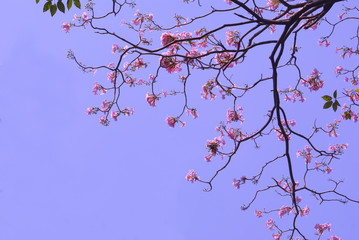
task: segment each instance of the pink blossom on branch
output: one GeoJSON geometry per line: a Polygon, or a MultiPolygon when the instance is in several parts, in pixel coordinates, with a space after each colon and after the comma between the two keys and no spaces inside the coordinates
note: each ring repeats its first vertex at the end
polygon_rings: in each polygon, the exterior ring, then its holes
{"type": "Polygon", "coordinates": [[[199,178],[197,174],[194,170],[189,170],[189,171],[186,176],[185,178],[186,180],[191,182],[192,183],[193,183],[197,180],[199,180],[199,178]]]}
{"type": "Polygon", "coordinates": [[[147,93],[146,96],[146,100],[149,104],[150,106],[154,107],[155,105],[155,101],[156,97],[152,94],[147,93]]]}
{"type": "Polygon", "coordinates": [[[69,33],[71,25],[70,23],[62,23],[62,25],[61,26],[65,33],[69,33]]]}
{"type": "Polygon", "coordinates": [[[174,128],[175,124],[179,121],[177,119],[173,117],[169,117],[167,116],[165,120],[169,126],[169,127],[174,128]]]}

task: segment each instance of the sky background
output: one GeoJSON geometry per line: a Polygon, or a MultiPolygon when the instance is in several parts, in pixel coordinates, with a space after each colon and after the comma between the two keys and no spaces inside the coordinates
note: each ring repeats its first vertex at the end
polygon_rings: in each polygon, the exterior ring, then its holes
{"type": "MultiPolygon", "coordinates": [[[[189,169],[195,169],[203,180],[209,179],[224,162],[219,159],[207,164],[202,157],[207,154],[205,147],[206,140],[217,136],[215,128],[221,120],[225,120],[225,114],[231,102],[227,100],[206,101],[200,97],[201,86],[212,76],[204,72],[195,72],[189,85],[191,106],[198,108],[199,118],[184,117],[187,126],[170,129],[164,120],[167,115],[174,116],[181,111],[182,97],[170,97],[160,101],[154,109],[145,102],[146,87],[127,88],[123,96],[124,106],[134,107],[136,113],[130,117],[121,117],[106,128],[98,123],[98,116],[86,116],[86,107],[99,106],[106,96],[94,96],[91,91],[95,81],[105,84],[107,72],[100,72],[95,76],[83,73],[74,63],[66,58],[67,49],[72,49],[77,57],[87,65],[105,65],[117,59],[111,52],[111,46],[117,39],[97,35],[88,29],[72,29],[68,35],[61,30],[61,23],[71,21],[73,14],[81,15],[82,11],[74,8],[66,14],[58,13],[52,18],[34,1],[0,1],[0,17],[3,23],[0,41],[0,163],[0,240],[73,240],[78,239],[97,240],[202,239],[271,239],[272,232],[263,228],[268,217],[278,219],[278,213],[258,219],[254,214],[254,209],[277,209],[289,202],[271,193],[262,195],[248,211],[242,211],[240,207],[249,201],[257,189],[272,183],[270,177],[278,179],[288,174],[284,163],[275,164],[269,168],[258,186],[247,183],[238,190],[232,186],[232,179],[256,174],[263,164],[282,153],[283,145],[273,134],[260,141],[260,150],[255,149],[253,143],[243,144],[230,166],[214,181],[214,190],[208,193],[201,190],[207,186],[200,183],[190,184],[184,178],[189,169]]],[[[338,30],[329,48],[320,48],[316,41],[323,35],[321,31],[308,31],[300,37],[303,76],[307,76],[315,66],[324,74],[325,86],[321,91],[306,95],[307,103],[282,103],[290,118],[297,121],[296,129],[308,135],[315,120],[324,126],[340,116],[330,111],[323,110],[321,96],[343,88],[343,80],[333,74],[336,65],[351,66],[358,59],[344,60],[334,53],[335,47],[348,43],[348,37],[353,35],[352,24],[343,24],[338,30]]],[[[358,124],[347,120],[341,127],[339,138],[329,138],[325,135],[318,136],[313,141],[326,150],[329,143],[349,143],[349,148],[341,158],[333,163],[333,173],[328,176],[320,173],[309,178],[313,188],[326,189],[329,177],[346,180],[339,188],[342,193],[359,200],[357,172],[359,168],[358,157],[358,124]]],[[[309,195],[303,195],[303,202],[312,210],[308,216],[299,219],[299,224],[310,239],[314,239],[314,224],[332,222],[332,233],[348,240],[357,238],[359,206],[355,204],[324,203],[320,205],[309,195]]],[[[243,107],[248,131],[252,131],[267,120],[263,117],[272,104],[269,82],[255,90],[240,102],[243,107]]],[[[167,1],[157,0],[150,3],[138,2],[138,7],[126,11],[129,17],[138,9],[154,14],[156,20],[168,23],[175,11],[192,16],[196,13],[194,5],[183,5],[180,0],[167,1]]],[[[268,70],[266,50],[261,50],[248,57],[246,65],[237,65],[238,78],[256,79],[268,70]]],[[[304,142],[293,139],[292,155],[298,174],[304,167],[304,160],[295,158],[295,152],[305,146],[304,142]]],[[[180,86],[175,76],[162,73],[162,80],[157,90],[180,86]]],[[[129,31],[119,26],[120,18],[107,20],[121,36],[129,31]]],[[[287,87],[295,77],[284,70],[281,76],[283,87],[287,87]]],[[[106,11],[108,4],[96,4],[100,11],[106,11]]],[[[335,20],[340,9],[339,5],[330,17],[335,20]]],[[[279,223],[285,225],[291,217],[285,216],[279,223]]],[[[221,2],[212,2],[218,6],[226,6],[221,2]]],[[[215,25],[214,21],[199,24],[215,25]]]]}

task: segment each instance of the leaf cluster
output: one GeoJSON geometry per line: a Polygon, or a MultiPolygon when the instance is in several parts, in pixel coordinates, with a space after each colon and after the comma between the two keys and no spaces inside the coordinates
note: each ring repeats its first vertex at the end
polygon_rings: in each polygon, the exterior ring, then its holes
{"type": "MultiPolygon", "coordinates": [[[[63,4],[62,0],[58,0],[57,3],[53,3],[53,0],[46,0],[46,2],[43,7],[43,12],[50,10],[51,17],[52,16],[54,16],[57,11],[58,10],[64,13],[65,13],[65,8],[66,10],[64,3],[63,4]]],[[[73,4],[78,8],[81,9],[81,4],[79,0],[67,0],[66,6],[68,10],[70,10],[73,4]]],[[[37,5],[40,1],[41,0],[36,0],[37,5]]]]}
{"type": "Polygon", "coordinates": [[[333,97],[332,97],[328,95],[321,96],[323,97],[321,98],[327,102],[324,104],[323,109],[327,109],[331,107],[332,107],[335,112],[337,111],[338,106],[341,106],[336,98],[337,98],[337,90],[335,90],[333,94],[333,97]]]}

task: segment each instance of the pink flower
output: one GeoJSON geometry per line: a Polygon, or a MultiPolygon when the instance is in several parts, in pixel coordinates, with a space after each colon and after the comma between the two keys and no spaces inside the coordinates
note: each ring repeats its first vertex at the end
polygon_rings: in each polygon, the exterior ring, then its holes
{"type": "Polygon", "coordinates": [[[101,124],[105,124],[106,122],[106,120],[104,116],[101,116],[99,120],[99,121],[101,124]]]}
{"type": "Polygon", "coordinates": [[[93,113],[93,108],[87,108],[86,113],[87,114],[89,115],[93,113]]]}
{"type": "Polygon", "coordinates": [[[307,216],[309,214],[310,210],[307,205],[306,207],[300,210],[300,216],[307,216]]]}
{"type": "Polygon", "coordinates": [[[116,72],[112,72],[107,75],[108,80],[110,80],[112,84],[113,82],[114,84],[116,77],[116,72]]]}
{"type": "Polygon", "coordinates": [[[316,91],[323,87],[324,83],[320,78],[321,75],[317,69],[313,69],[313,70],[310,76],[306,78],[308,79],[306,80],[302,80],[302,82],[301,82],[303,86],[308,87],[309,90],[312,91],[316,91]]]}
{"type": "Polygon", "coordinates": [[[112,47],[112,53],[115,54],[116,52],[119,48],[120,47],[116,44],[113,44],[112,47]]]}
{"type": "Polygon", "coordinates": [[[232,4],[231,0],[225,0],[223,1],[230,5],[232,4]]]}
{"type": "Polygon", "coordinates": [[[271,26],[270,24],[270,28],[271,32],[269,33],[273,34],[274,33],[276,29],[276,25],[272,24],[271,26]]]}
{"type": "Polygon", "coordinates": [[[186,114],[189,115],[191,114],[192,115],[194,119],[198,118],[198,113],[197,115],[196,109],[192,108],[193,109],[188,109],[186,110],[186,114]]]}
{"type": "Polygon", "coordinates": [[[281,218],[286,214],[287,214],[291,211],[293,210],[288,206],[282,206],[279,211],[279,217],[281,218]]]}
{"type": "Polygon", "coordinates": [[[101,85],[100,85],[96,82],[95,81],[92,91],[95,95],[97,95],[99,90],[102,88],[101,85]]]}
{"type": "Polygon", "coordinates": [[[260,211],[255,210],[255,215],[259,218],[263,217],[262,216],[262,212],[260,211]]]}
{"type": "Polygon", "coordinates": [[[240,187],[240,181],[236,180],[236,178],[234,178],[232,184],[236,189],[239,189],[240,187]]]}
{"type": "Polygon", "coordinates": [[[88,22],[88,16],[87,12],[83,12],[82,17],[83,20],[86,25],[88,22]]]}
{"type": "Polygon", "coordinates": [[[69,33],[71,25],[70,23],[64,23],[63,21],[61,28],[62,26],[62,29],[66,32],[64,33],[69,33]]]}
{"type": "Polygon", "coordinates": [[[146,96],[146,100],[149,104],[150,106],[154,107],[155,105],[155,99],[156,99],[154,95],[152,94],[147,93],[146,96]]]}
{"type": "Polygon", "coordinates": [[[272,234],[273,239],[276,240],[280,240],[280,234],[272,234]]]}
{"type": "Polygon", "coordinates": [[[143,58],[141,57],[138,58],[134,61],[132,66],[137,70],[143,67],[146,67],[146,63],[143,62],[143,58]]]}
{"type": "Polygon", "coordinates": [[[220,65],[220,67],[228,66],[226,67],[231,68],[236,65],[236,62],[233,62],[233,58],[234,54],[232,53],[225,52],[221,53],[217,53],[214,59],[216,63],[220,65]]]}
{"type": "MultiPolygon", "coordinates": [[[[287,121],[290,126],[295,126],[296,125],[296,121],[294,120],[287,120],[287,121]]],[[[285,120],[282,120],[281,122],[283,126],[286,126],[286,124],[285,120]]]]}
{"type": "Polygon", "coordinates": [[[108,100],[103,100],[101,107],[101,108],[104,113],[107,109],[110,103],[111,102],[106,101],[108,100]]]}
{"type": "Polygon", "coordinates": [[[111,118],[112,118],[116,121],[117,121],[117,117],[121,114],[117,111],[112,111],[111,114],[111,118]]]}
{"type": "Polygon", "coordinates": [[[189,170],[189,171],[186,176],[185,178],[186,180],[192,182],[190,183],[194,183],[194,181],[199,180],[199,178],[197,174],[194,170],[189,170]]]}
{"type": "Polygon", "coordinates": [[[338,66],[336,67],[334,72],[336,73],[334,74],[340,74],[343,69],[342,66],[338,66]]]}
{"type": "Polygon", "coordinates": [[[322,235],[323,231],[326,230],[331,231],[331,224],[327,223],[323,224],[316,224],[314,228],[317,230],[319,235],[322,235]]]}
{"type": "Polygon", "coordinates": [[[273,11],[277,9],[279,5],[279,1],[277,0],[267,0],[267,3],[268,9],[273,11]]]}
{"type": "Polygon", "coordinates": [[[296,199],[296,202],[297,204],[301,202],[302,198],[299,196],[298,196],[294,199],[296,199]]]}
{"type": "Polygon", "coordinates": [[[160,38],[162,46],[165,46],[176,40],[178,33],[175,33],[173,34],[169,31],[167,31],[163,33],[160,38]]]}
{"type": "Polygon", "coordinates": [[[274,221],[271,219],[270,219],[266,221],[266,223],[265,227],[270,230],[273,230],[274,225],[274,221]]]}
{"type": "Polygon", "coordinates": [[[244,122],[243,115],[241,113],[237,113],[237,111],[234,111],[230,109],[228,109],[227,112],[227,123],[231,123],[233,121],[235,122],[240,121],[242,123],[244,122]]]}
{"type": "Polygon", "coordinates": [[[336,236],[337,235],[333,235],[332,234],[331,239],[328,238],[328,240],[342,240],[343,239],[336,236]]]}
{"type": "Polygon", "coordinates": [[[178,122],[178,120],[177,119],[173,117],[169,117],[167,116],[165,120],[169,126],[169,127],[174,128],[176,122],[178,122]]]}
{"type": "Polygon", "coordinates": [[[226,42],[228,46],[231,46],[238,47],[239,35],[238,31],[232,31],[229,27],[226,32],[226,42]]]}

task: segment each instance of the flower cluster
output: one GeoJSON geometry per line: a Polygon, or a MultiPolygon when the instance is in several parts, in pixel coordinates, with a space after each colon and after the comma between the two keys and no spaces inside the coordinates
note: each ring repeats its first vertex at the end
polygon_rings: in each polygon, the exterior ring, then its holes
{"type": "Polygon", "coordinates": [[[207,162],[210,162],[212,157],[216,155],[217,155],[219,148],[223,148],[223,145],[225,145],[225,141],[221,138],[219,137],[217,137],[212,140],[207,140],[206,146],[210,154],[204,157],[207,162]]]}
{"type": "Polygon", "coordinates": [[[312,91],[316,91],[323,87],[324,81],[323,82],[320,78],[321,75],[317,69],[313,69],[313,70],[310,76],[306,78],[308,79],[306,80],[303,79],[301,83],[302,83],[303,86],[308,87],[309,90],[312,91]]]}
{"type": "Polygon", "coordinates": [[[346,149],[347,149],[348,145],[349,144],[337,144],[333,145],[329,145],[329,146],[328,150],[335,153],[339,155],[343,154],[343,150],[346,149]]]}
{"type": "Polygon", "coordinates": [[[226,32],[225,38],[226,36],[226,42],[228,46],[233,46],[237,48],[238,47],[238,43],[240,38],[240,36],[237,30],[233,31],[229,28],[228,28],[226,32]]]}
{"type": "Polygon", "coordinates": [[[331,231],[331,224],[327,223],[323,223],[325,224],[316,224],[314,228],[316,229],[319,235],[322,235],[325,230],[331,231]]]}
{"type": "Polygon", "coordinates": [[[305,146],[303,150],[302,151],[298,150],[297,153],[297,157],[299,157],[300,156],[305,158],[307,164],[311,162],[312,155],[311,154],[311,150],[312,150],[309,146],[305,146]]]}
{"type": "Polygon", "coordinates": [[[292,210],[292,208],[288,206],[282,206],[279,211],[279,217],[282,218],[285,214],[289,214],[292,210]]]}
{"type": "Polygon", "coordinates": [[[241,112],[242,110],[243,112],[243,108],[241,106],[237,106],[237,109],[235,110],[228,109],[227,112],[227,124],[231,123],[232,122],[236,122],[240,121],[242,124],[244,121],[243,116],[241,112]]]}
{"type": "Polygon", "coordinates": [[[199,178],[197,174],[194,170],[189,170],[189,171],[185,177],[186,180],[191,182],[192,183],[193,183],[197,180],[199,180],[199,178]]]}

